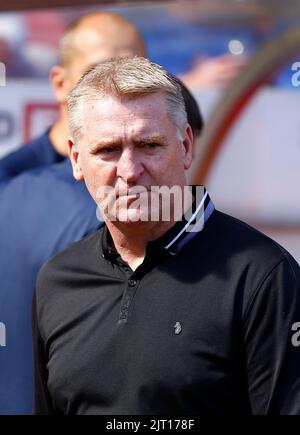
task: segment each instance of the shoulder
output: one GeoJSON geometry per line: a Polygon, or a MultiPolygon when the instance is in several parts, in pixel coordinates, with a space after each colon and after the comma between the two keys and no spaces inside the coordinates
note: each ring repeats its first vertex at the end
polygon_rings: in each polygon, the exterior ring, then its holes
{"type": "Polygon", "coordinates": [[[261,287],[271,276],[273,280],[283,274],[293,282],[299,281],[300,267],[293,257],[281,246],[272,239],[236,218],[215,210],[197,239],[193,256],[197,258],[193,261],[199,265],[199,261],[209,277],[222,285],[227,289],[228,294],[232,288],[233,295],[241,297],[245,306],[261,287]]]}
{"type": "Polygon", "coordinates": [[[38,237],[32,251],[40,254],[41,246],[45,248],[43,258],[45,258],[45,252],[52,254],[56,252],[100,227],[100,223],[96,213],[96,205],[86,188],[83,182],[76,182],[73,177],[69,162],[67,161],[44,168],[36,168],[16,177],[3,187],[0,193],[0,201],[2,205],[0,213],[0,222],[9,227],[10,231],[6,237],[14,237],[16,225],[19,233],[25,234],[21,240],[28,242],[29,237],[38,237]]]}
{"type": "MultiPolygon", "coordinates": [[[[84,191],[83,187],[84,183],[77,183],[72,176],[72,171],[70,162],[67,159],[62,162],[45,166],[39,166],[28,170],[15,177],[8,183],[4,187],[4,191],[10,193],[13,191],[23,193],[21,194],[30,197],[34,200],[34,195],[48,193],[54,200],[65,194],[67,191],[76,193],[81,190],[84,191]]],[[[65,200],[68,201],[69,197],[65,196],[65,200]]],[[[38,200],[41,200],[41,195],[38,200]]],[[[49,195],[48,197],[48,203],[49,201],[49,195]]]]}
{"type": "MultiPolygon", "coordinates": [[[[57,176],[59,172],[57,166],[63,165],[63,163],[58,164],[44,167],[42,166],[31,168],[13,177],[9,182],[5,184],[3,188],[3,192],[9,195],[13,192],[19,192],[23,195],[27,193],[33,198],[33,189],[37,193],[38,191],[42,191],[46,188],[50,189],[55,185],[60,183],[59,179],[57,176]]],[[[68,168],[67,167],[61,168],[67,172],[68,168]]]]}
{"type": "Polygon", "coordinates": [[[48,135],[48,131],[41,135],[23,144],[18,148],[4,157],[1,161],[2,162],[17,160],[18,160],[19,157],[25,158],[24,157],[28,156],[32,157],[34,155],[42,148],[52,149],[53,148],[52,144],[48,135]]]}
{"type": "Polygon", "coordinates": [[[52,144],[49,135],[49,129],[42,134],[32,139],[26,143],[22,145],[22,148],[26,148],[33,149],[37,147],[42,147],[40,146],[48,147],[52,147],[52,144]]]}
{"type": "Polygon", "coordinates": [[[212,240],[212,243],[217,243],[220,250],[227,253],[240,258],[240,260],[260,262],[265,265],[268,264],[271,266],[283,260],[292,258],[290,254],[278,243],[266,235],[244,222],[236,218],[222,212],[215,210],[208,225],[210,236],[212,240]]]}
{"type": "Polygon", "coordinates": [[[23,145],[16,150],[10,153],[0,160],[0,182],[8,181],[20,174],[32,168],[50,163],[54,159],[53,155],[55,152],[48,135],[48,131],[39,137],[23,145]]]}
{"type": "Polygon", "coordinates": [[[281,246],[273,240],[240,220],[215,210],[198,237],[194,237],[194,245],[188,258],[191,276],[198,274],[210,290],[211,294],[218,293],[218,303],[222,307],[222,312],[227,311],[234,317],[237,323],[242,320],[248,320],[257,314],[260,323],[268,311],[270,317],[285,305],[287,307],[293,306],[299,313],[300,301],[300,267],[293,257],[281,246]]]}

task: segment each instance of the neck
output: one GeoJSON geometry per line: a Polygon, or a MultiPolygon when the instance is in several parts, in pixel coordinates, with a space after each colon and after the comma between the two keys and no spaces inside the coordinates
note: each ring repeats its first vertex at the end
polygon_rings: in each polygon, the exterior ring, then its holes
{"type": "Polygon", "coordinates": [[[133,223],[106,220],[107,226],[113,240],[116,249],[124,261],[128,263],[134,271],[143,261],[146,253],[147,242],[156,240],[168,231],[178,220],[182,219],[183,213],[191,207],[194,198],[189,190],[186,191],[187,194],[184,195],[184,185],[182,185],[183,198],[182,199],[182,207],[180,207],[180,214],[174,212],[173,205],[170,216],[173,216],[169,221],[141,221],[133,223]]]}
{"type": "Polygon", "coordinates": [[[67,117],[62,108],[60,110],[60,115],[58,120],[52,127],[49,134],[50,139],[56,152],[62,155],[67,156],[68,152],[67,144],[68,144],[69,133],[67,117]]]}
{"type": "Polygon", "coordinates": [[[174,221],[166,222],[157,222],[153,223],[149,222],[144,222],[132,224],[115,222],[107,221],[106,223],[111,235],[116,249],[124,261],[128,263],[132,270],[135,270],[143,261],[145,257],[147,243],[157,239],[170,229],[174,225],[174,221]]]}

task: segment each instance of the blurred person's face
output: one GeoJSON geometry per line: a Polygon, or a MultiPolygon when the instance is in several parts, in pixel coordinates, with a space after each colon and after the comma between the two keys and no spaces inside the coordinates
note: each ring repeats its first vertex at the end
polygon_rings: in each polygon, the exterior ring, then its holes
{"type": "Polygon", "coordinates": [[[77,36],[80,38],[82,49],[78,50],[78,55],[73,57],[73,59],[67,70],[67,74],[69,81],[70,90],[75,86],[82,75],[92,66],[115,57],[132,56],[143,56],[145,55],[143,47],[137,39],[135,34],[130,31],[125,32],[117,31],[103,35],[95,32],[95,31],[86,29],[77,36]]]}
{"type": "Polygon", "coordinates": [[[65,104],[68,93],[74,88],[81,77],[86,71],[96,64],[107,60],[114,57],[129,56],[145,56],[143,43],[137,38],[136,33],[129,29],[126,31],[121,32],[122,29],[100,33],[92,29],[85,29],[78,31],[76,37],[78,40],[77,47],[83,47],[77,49],[70,63],[64,67],[54,67],[52,71],[52,81],[57,99],[61,104],[65,104]],[[56,78],[53,81],[53,71],[56,78]]]}
{"type": "MultiPolygon", "coordinates": [[[[191,127],[187,125],[182,138],[179,138],[178,129],[170,120],[166,110],[165,97],[159,93],[136,98],[132,100],[122,100],[112,97],[98,99],[89,103],[84,112],[84,125],[76,146],[72,140],[69,144],[74,175],[77,180],[84,180],[91,195],[98,204],[99,192],[104,187],[108,186],[114,199],[118,216],[124,216],[133,201],[142,200],[141,195],[145,197],[146,202],[152,201],[150,194],[151,186],[178,186],[182,187],[186,184],[185,171],[191,164],[192,144],[192,139],[191,127]],[[137,188],[142,187],[143,193],[130,194],[129,190],[133,187],[137,188]]],[[[145,209],[133,209],[129,221],[145,220],[145,209]]],[[[102,209],[103,216],[106,211],[102,209]]]]}

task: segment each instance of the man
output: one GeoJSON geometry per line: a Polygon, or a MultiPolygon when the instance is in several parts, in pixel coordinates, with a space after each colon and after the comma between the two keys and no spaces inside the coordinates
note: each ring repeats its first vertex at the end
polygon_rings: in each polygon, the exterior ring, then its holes
{"type": "Polygon", "coordinates": [[[145,56],[145,49],[143,39],[137,28],[127,20],[119,15],[108,12],[98,12],[88,14],[80,18],[69,26],[61,40],[60,47],[60,65],[53,67],[50,73],[50,78],[56,99],[59,105],[59,117],[56,123],[41,136],[0,160],[0,182],[6,182],[24,171],[37,167],[45,166],[62,161],[67,154],[68,126],[66,102],[66,97],[69,91],[74,87],[81,76],[91,65],[115,56],[137,55],[145,56]]]}
{"type": "Polygon", "coordinates": [[[4,162],[6,181],[2,183],[0,193],[0,270],[1,276],[0,299],[0,322],[5,326],[6,334],[5,346],[0,345],[0,414],[32,414],[33,398],[33,365],[31,323],[31,313],[32,295],[38,270],[46,260],[75,241],[98,228],[101,224],[96,216],[96,208],[83,183],[76,183],[72,175],[71,164],[63,155],[67,153],[67,143],[68,133],[66,99],[67,92],[74,86],[84,71],[95,63],[117,55],[133,55],[143,54],[143,45],[138,31],[126,20],[116,15],[108,13],[94,13],[81,18],[68,29],[61,45],[61,65],[53,69],[51,75],[57,98],[60,104],[60,118],[47,134],[10,156],[6,162],[10,162],[7,167],[4,162]],[[15,177],[16,173],[14,164],[19,175],[15,177]]]}
{"type": "MultiPolygon", "coordinates": [[[[84,183],[76,183],[72,174],[70,160],[65,161],[43,168],[36,168],[16,177],[1,190],[0,197],[1,203],[6,205],[0,211],[1,254],[0,259],[1,282],[0,299],[0,322],[6,325],[7,334],[6,347],[0,347],[0,414],[32,413],[33,370],[30,315],[31,311],[32,295],[38,270],[46,260],[75,241],[98,228],[101,224],[96,217],[95,204],[86,189],[84,183]]],[[[201,116],[192,96],[185,89],[185,100],[196,137],[201,132],[202,124],[201,116]]]]}
{"type": "Polygon", "coordinates": [[[299,353],[294,336],[300,313],[300,272],[298,264],[286,251],[270,239],[243,223],[216,210],[206,191],[199,186],[187,189],[185,173],[192,161],[192,136],[179,87],[160,67],[142,58],[108,61],[89,71],[71,93],[68,101],[71,138],[69,144],[74,176],[78,180],[84,179],[91,196],[99,203],[106,225],[98,231],[72,246],[49,261],[39,274],[33,310],[36,362],[35,414],[195,414],[199,415],[260,414],[295,414],[300,412],[299,353]]]}

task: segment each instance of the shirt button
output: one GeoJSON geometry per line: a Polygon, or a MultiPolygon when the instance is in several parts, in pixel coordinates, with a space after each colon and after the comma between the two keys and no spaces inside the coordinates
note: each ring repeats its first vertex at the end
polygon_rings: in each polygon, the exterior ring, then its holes
{"type": "Polygon", "coordinates": [[[137,281],[133,279],[129,279],[128,283],[130,287],[134,287],[137,283],[137,281]]]}

